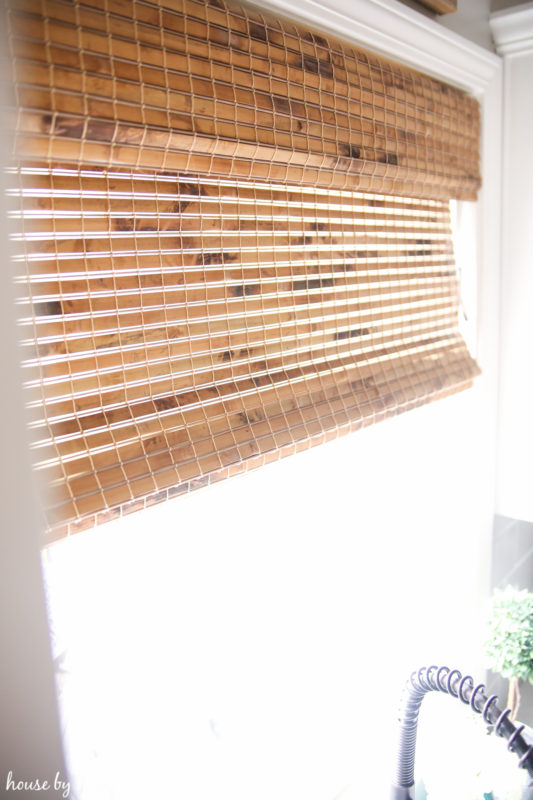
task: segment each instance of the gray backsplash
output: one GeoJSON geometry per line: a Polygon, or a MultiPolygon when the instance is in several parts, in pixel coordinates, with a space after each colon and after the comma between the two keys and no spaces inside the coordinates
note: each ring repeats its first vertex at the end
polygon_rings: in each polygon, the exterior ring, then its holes
{"type": "MultiPolygon", "coordinates": [[[[512,519],[504,516],[496,515],[494,522],[492,554],[491,583],[492,588],[504,588],[509,584],[519,589],[527,589],[533,591],[533,523],[512,519]]],[[[526,683],[521,683],[521,701],[518,718],[529,726],[533,727],[533,685],[526,683]]],[[[507,696],[507,681],[496,674],[489,672],[487,678],[487,688],[490,692],[498,694],[503,704],[507,696]]]]}

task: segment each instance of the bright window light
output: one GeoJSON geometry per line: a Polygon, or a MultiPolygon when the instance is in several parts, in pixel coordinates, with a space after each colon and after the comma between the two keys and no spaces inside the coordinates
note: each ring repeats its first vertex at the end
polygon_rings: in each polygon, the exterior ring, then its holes
{"type": "Polygon", "coordinates": [[[385,798],[390,780],[396,711],[403,682],[410,670],[425,663],[450,662],[468,670],[478,653],[472,635],[479,589],[475,565],[480,541],[479,499],[468,453],[458,466],[457,443],[472,435],[472,390],[258,470],[77,535],[48,548],[43,560],[55,650],[65,742],[77,800],[114,800],[166,796],[191,800],[350,799],[364,795],[385,798]]]}

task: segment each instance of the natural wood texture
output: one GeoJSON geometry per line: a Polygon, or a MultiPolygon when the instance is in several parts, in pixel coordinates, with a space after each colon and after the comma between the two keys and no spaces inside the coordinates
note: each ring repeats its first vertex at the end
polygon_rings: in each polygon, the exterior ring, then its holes
{"type": "Polygon", "coordinates": [[[457,0],[418,0],[422,5],[439,14],[443,14],[452,13],[457,11],[457,0]]]}
{"type": "Polygon", "coordinates": [[[20,325],[36,468],[44,474],[50,491],[50,524],[77,526],[80,519],[106,513],[144,497],[210,480],[260,463],[466,386],[478,371],[457,331],[458,289],[453,259],[448,203],[437,201],[185,175],[94,168],[74,169],[60,165],[13,170],[11,215],[20,227],[13,241],[28,272],[19,281],[20,325]]]}
{"type": "Polygon", "coordinates": [[[450,227],[449,197],[474,199],[479,185],[479,103],[453,87],[322,34],[218,0],[13,0],[8,9],[8,33],[13,75],[15,147],[10,191],[14,254],[21,267],[18,304],[35,465],[48,489],[51,539],[281,457],[466,387],[478,371],[457,329],[459,301],[450,227]]]}
{"type": "Polygon", "coordinates": [[[474,198],[479,184],[479,108],[476,101],[454,88],[412,70],[288,22],[267,17],[221,1],[181,0],[177,3],[153,2],[67,2],[63,0],[16,0],[9,15],[17,104],[17,151],[20,157],[179,171],[288,182],[421,196],[474,198]]]}

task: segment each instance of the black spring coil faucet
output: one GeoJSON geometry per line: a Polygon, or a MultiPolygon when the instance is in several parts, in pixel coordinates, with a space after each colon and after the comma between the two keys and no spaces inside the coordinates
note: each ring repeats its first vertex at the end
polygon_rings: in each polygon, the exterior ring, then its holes
{"type": "Polygon", "coordinates": [[[477,684],[469,674],[463,677],[460,671],[456,669],[451,670],[445,666],[434,666],[424,667],[412,673],[405,686],[398,719],[400,725],[395,775],[390,796],[391,800],[414,800],[414,768],[418,715],[423,698],[429,691],[438,691],[456,698],[481,715],[486,723],[493,728],[496,734],[508,740],[507,748],[519,756],[518,766],[526,769],[533,779],[533,746],[527,742],[522,735],[525,725],[515,726],[509,718],[510,709],[500,710],[498,695],[486,696],[484,683],[477,684]]]}

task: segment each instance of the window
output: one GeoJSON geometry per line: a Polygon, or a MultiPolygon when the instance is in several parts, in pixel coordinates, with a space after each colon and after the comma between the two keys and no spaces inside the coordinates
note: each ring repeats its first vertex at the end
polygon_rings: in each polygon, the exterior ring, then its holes
{"type": "MultiPolygon", "coordinates": [[[[488,517],[492,463],[490,405],[485,388],[492,372],[492,332],[486,321],[496,317],[490,281],[497,245],[492,199],[496,197],[497,153],[488,135],[498,130],[497,64],[431,28],[421,30],[409,14],[372,2],[372,21],[363,2],[357,4],[357,20],[343,21],[345,31],[365,27],[369,47],[383,48],[383,36],[395,59],[423,58],[428,70],[438,63],[442,76],[484,95],[485,132],[484,158],[490,156],[491,170],[486,171],[481,223],[484,264],[479,294],[482,328],[477,340],[484,376],[472,391],[398,418],[244,477],[242,483],[227,482],[184,498],[123,520],[125,547],[116,546],[112,523],[49,548],[49,567],[68,577],[56,608],[75,611],[66,628],[77,635],[80,671],[75,676],[85,708],[76,721],[88,745],[83,754],[95,771],[80,769],[87,798],[148,796],[187,787],[189,798],[283,797],[346,797],[387,791],[386,748],[377,753],[373,743],[386,734],[405,668],[430,649],[434,658],[472,664],[476,657],[472,634],[477,619],[473,610],[482,578],[474,570],[488,517]],[[83,672],[83,659],[93,642],[98,671],[83,672]],[[154,548],[168,528],[175,550],[154,548]],[[130,526],[144,529],[135,544],[130,526]],[[104,641],[97,620],[109,623],[104,641]],[[410,20],[411,41],[405,33],[405,20],[410,20]],[[411,650],[405,649],[406,619],[411,650]],[[81,550],[74,568],[73,548],[81,550]],[[109,684],[97,692],[100,677],[109,684]],[[400,36],[405,52],[395,51],[400,36]],[[385,437],[389,456],[383,459],[385,437]],[[103,583],[111,589],[104,599],[103,583]]],[[[323,17],[329,25],[339,14],[333,10],[323,17]]]]}
{"type": "Polygon", "coordinates": [[[17,163],[12,194],[22,202],[12,214],[22,222],[20,259],[26,266],[22,319],[37,468],[47,477],[51,538],[99,522],[280,457],[469,385],[477,370],[457,329],[459,294],[453,259],[448,198],[474,198],[478,187],[478,102],[454,87],[291,23],[219,2],[188,1],[181,10],[149,2],[115,5],[50,2],[39,12],[32,3],[11,9],[11,42],[17,78],[17,163]]]}

